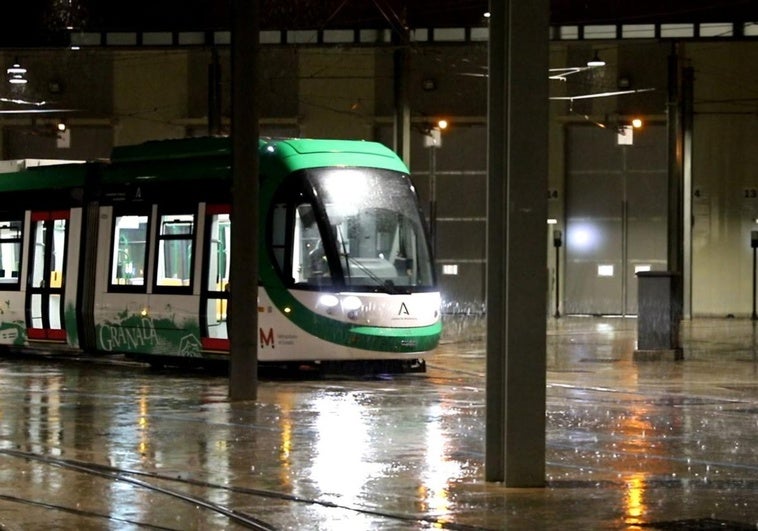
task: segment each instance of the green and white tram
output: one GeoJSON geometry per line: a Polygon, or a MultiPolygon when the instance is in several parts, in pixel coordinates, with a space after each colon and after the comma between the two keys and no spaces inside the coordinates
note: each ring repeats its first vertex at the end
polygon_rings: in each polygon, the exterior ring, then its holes
{"type": "MultiPolygon", "coordinates": [[[[229,359],[228,319],[231,213],[231,143],[227,137],[152,141],[134,146],[116,147],[109,161],[50,165],[0,173],[0,343],[11,348],[120,353],[158,363],[229,359]]],[[[425,359],[437,345],[441,331],[440,301],[427,237],[407,168],[391,150],[374,142],[309,139],[261,139],[260,152],[259,289],[257,306],[259,330],[258,361],[302,366],[330,363],[391,362],[402,370],[423,370],[425,359]]]]}

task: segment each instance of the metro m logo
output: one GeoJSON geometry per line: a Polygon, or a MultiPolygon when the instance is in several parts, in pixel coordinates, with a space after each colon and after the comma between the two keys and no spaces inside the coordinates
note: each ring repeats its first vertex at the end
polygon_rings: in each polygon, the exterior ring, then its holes
{"type": "Polygon", "coordinates": [[[272,349],[275,348],[275,344],[273,328],[269,328],[268,333],[265,333],[262,327],[259,331],[260,349],[270,346],[272,349]]]}

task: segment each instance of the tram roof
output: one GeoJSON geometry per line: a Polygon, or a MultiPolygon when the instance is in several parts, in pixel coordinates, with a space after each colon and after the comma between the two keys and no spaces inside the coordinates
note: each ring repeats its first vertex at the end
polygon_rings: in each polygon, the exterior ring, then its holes
{"type": "Polygon", "coordinates": [[[30,191],[37,190],[55,190],[79,187],[84,185],[88,170],[87,165],[77,162],[30,167],[12,172],[0,173],[0,192],[30,191]]]}
{"type": "MultiPolygon", "coordinates": [[[[201,137],[150,141],[140,144],[113,148],[110,164],[105,171],[104,181],[113,183],[155,178],[168,179],[229,179],[231,175],[231,142],[229,137],[201,137]]],[[[275,160],[290,172],[308,168],[332,166],[357,167],[375,167],[408,173],[407,168],[394,152],[382,144],[376,142],[353,140],[289,138],[263,138],[258,142],[263,166],[271,160],[275,160]]]]}
{"type": "Polygon", "coordinates": [[[290,171],[296,171],[301,169],[330,166],[361,167],[375,167],[408,173],[408,169],[395,153],[386,146],[378,142],[354,140],[316,139],[293,139],[272,140],[261,150],[264,155],[269,146],[276,151],[278,156],[290,171]]]}

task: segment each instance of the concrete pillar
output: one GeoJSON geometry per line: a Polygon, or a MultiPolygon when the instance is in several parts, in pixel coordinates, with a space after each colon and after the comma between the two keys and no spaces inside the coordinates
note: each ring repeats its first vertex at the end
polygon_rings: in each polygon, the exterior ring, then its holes
{"type": "Polygon", "coordinates": [[[490,3],[489,109],[487,263],[487,391],[485,476],[487,481],[503,481],[507,487],[542,487],[545,483],[546,290],[546,250],[545,245],[548,136],[548,48],[549,0],[505,0],[490,3]]]}
{"type": "Polygon", "coordinates": [[[258,82],[260,5],[258,0],[233,0],[232,5],[233,11],[232,46],[232,153],[233,181],[231,253],[231,289],[230,312],[232,316],[230,334],[230,400],[253,400],[257,398],[258,292],[258,273],[259,165],[258,145],[259,135],[259,113],[258,82]]]}

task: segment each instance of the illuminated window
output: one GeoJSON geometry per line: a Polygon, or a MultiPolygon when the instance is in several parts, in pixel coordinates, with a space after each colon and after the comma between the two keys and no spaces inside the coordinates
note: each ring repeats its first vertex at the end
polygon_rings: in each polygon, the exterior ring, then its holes
{"type": "Polygon", "coordinates": [[[146,250],[148,227],[148,215],[124,215],[116,217],[114,229],[112,264],[110,278],[111,285],[126,286],[143,286],[147,255],[146,250]]]}
{"type": "Polygon", "coordinates": [[[207,220],[206,227],[210,227],[206,234],[209,252],[208,266],[205,272],[205,283],[207,291],[205,321],[207,338],[228,339],[227,325],[228,319],[228,302],[230,291],[231,242],[231,231],[230,210],[227,205],[212,205],[207,208],[207,220]]]}
{"type": "Polygon", "coordinates": [[[160,216],[160,229],[158,237],[158,254],[155,286],[169,286],[173,287],[186,286],[191,286],[193,256],[194,220],[194,214],[169,214],[160,216]]]}
{"type": "Polygon", "coordinates": [[[22,227],[22,220],[5,220],[0,220],[0,289],[15,289],[19,287],[19,275],[21,259],[22,227]]]}

